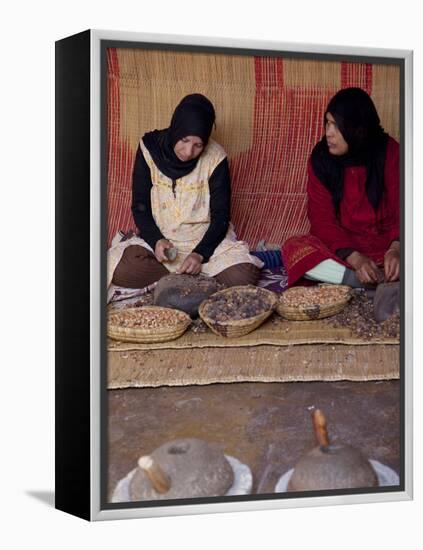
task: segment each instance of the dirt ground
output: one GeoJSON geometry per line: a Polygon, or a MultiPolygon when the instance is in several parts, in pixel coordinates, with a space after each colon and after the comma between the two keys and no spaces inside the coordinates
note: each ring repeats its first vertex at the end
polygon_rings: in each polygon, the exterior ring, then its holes
{"type": "Polygon", "coordinates": [[[108,491],[110,496],[117,482],[136,466],[139,456],[150,453],[161,444],[177,438],[194,437],[216,443],[225,453],[233,456],[249,466],[253,475],[253,493],[272,493],[280,476],[295,465],[296,461],[315,444],[312,428],[310,408],[314,406],[323,410],[327,418],[329,434],[332,441],[341,441],[359,448],[369,458],[375,459],[400,472],[400,381],[374,382],[321,382],[212,384],[203,386],[140,388],[108,391],[108,491]]]}

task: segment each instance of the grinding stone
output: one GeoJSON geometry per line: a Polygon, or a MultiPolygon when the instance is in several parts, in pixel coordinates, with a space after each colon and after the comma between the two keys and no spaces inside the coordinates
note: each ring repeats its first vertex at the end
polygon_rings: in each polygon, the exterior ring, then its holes
{"type": "Polygon", "coordinates": [[[374,315],[377,322],[380,323],[388,319],[391,315],[398,314],[400,310],[400,282],[392,282],[390,283],[380,283],[377,287],[373,301],[374,311],[374,315]]]}
{"type": "Polygon", "coordinates": [[[320,447],[316,447],[299,460],[294,469],[288,485],[288,491],[299,491],[371,487],[378,486],[377,476],[372,466],[359,450],[347,445],[330,445],[325,453],[320,447]]]}
{"type": "Polygon", "coordinates": [[[184,498],[193,498],[225,495],[234,482],[234,476],[232,468],[222,452],[206,442],[201,440],[192,438],[176,440],[167,443],[158,448],[150,454],[153,459],[170,479],[171,487],[169,491],[163,494],[155,491],[147,475],[141,468],[137,468],[130,484],[129,490],[132,501],[143,500],[162,500],[184,498]]]}
{"type": "MultiPolygon", "coordinates": [[[[233,470],[234,480],[233,484],[224,496],[243,495],[251,494],[253,482],[253,478],[250,468],[232,456],[228,455],[224,455],[233,470]]],[[[132,502],[129,489],[131,482],[138,469],[137,467],[128,473],[125,477],[119,480],[115,487],[111,497],[111,502],[116,503],[132,502]]],[[[291,474],[292,470],[288,472],[291,474]]]]}
{"type": "Polygon", "coordinates": [[[169,261],[173,262],[176,258],[178,253],[178,249],[176,247],[172,247],[171,248],[167,248],[164,252],[169,261]]]}
{"type": "Polygon", "coordinates": [[[200,275],[195,276],[187,274],[169,274],[160,279],[154,291],[154,304],[159,306],[173,308],[181,310],[193,317],[198,316],[198,308],[202,301],[220,289],[216,279],[200,275]]]}
{"type": "MultiPolygon", "coordinates": [[[[400,480],[398,474],[388,466],[370,458],[369,461],[376,473],[378,480],[378,486],[383,487],[395,487],[400,484],[400,480]]],[[[294,469],[290,469],[281,475],[275,486],[274,493],[280,493],[287,492],[288,488],[287,487],[293,473],[294,469]]],[[[116,500],[116,502],[123,502],[128,500],[128,497],[125,499],[116,500]]]]}

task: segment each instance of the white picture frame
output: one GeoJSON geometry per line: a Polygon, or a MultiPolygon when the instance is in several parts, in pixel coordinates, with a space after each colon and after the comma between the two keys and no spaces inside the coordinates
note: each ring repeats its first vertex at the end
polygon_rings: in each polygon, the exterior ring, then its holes
{"type": "Polygon", "coordinates": [[[57,42],[56,69],[56,121],[57,257],[57,279],[56,323],[57,327],[56,354],[56,507],[89,520],[102,520],[254,510],[407,500],[412,498],[413,476],[412,451],[413,407],[412,399],[413,379],[412,334],[413,305],[412,274],[412,73],[413,57],[411,51],[326,45],[296,44],[274,42],[95,30],[91,30],[57,42]],[[165,503],[140,506],[135,503],[115,504],[105,501],[104,493],[105,477],[104,459],[107,448],[104,438],[106,377],[105,324],[105,276],[106,266],[105,221],[106,200],[105,185],[105,144],[104,124],[106,96],[104,66],[105,47],[152,47],[166,49],[185,48],[188,52],[203,49],[213,52],[253,52],[257,55],[295,56],[300,58],[366,60],[398,63],[400,67],[401,105],[400,121],[401,133],[402,225],[401,239],[403,296],[401,315],[401,399],[402,469],[399,489],[323,496],[261,498],[253,494],[246,499],[211,499],[206,503],[165,503]],[[63,304],[68,303],[67,290],[76,283],[85,287],[73,314],[65,319],[63,304]],[[60,251],[65,247],[75,258],[83,246],[82,256],[89,264],[83,263],[70,276],[68,259],[60,251]],[[66,190],[71,162],[77,163],[72,175],[78,178],[74,194],[66,190]],[[77,134],[83,136],[75,151],[68,148],[77,134]],[[69,209],[78,215],[71,232],[69,225],[69,209]],[[79,313],[84,316],[82,326],[75,328],[79,313]],[[78,399],[70,399],[70,387],[78,393],[78,399]],[[89,228],[89,242],[80,235],[89,228]]]}

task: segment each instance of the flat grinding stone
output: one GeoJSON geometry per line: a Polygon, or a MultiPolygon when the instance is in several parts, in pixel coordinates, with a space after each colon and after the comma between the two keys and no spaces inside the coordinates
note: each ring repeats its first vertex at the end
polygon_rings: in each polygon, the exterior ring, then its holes
{"type": "Polygon", "coordinates": [[[202,301],[206,299],[221,288],[217,281],[213,278],[202,275],[176,274],[171,274],[163,277],[159,280],[154,291],[154,305],[178,309],[183,311],[195,318],[198,314],[198,308],[202,301]]]}
{"type": "Polygon", "coordinates": [[[400,310],[400,283],[399,282],[381,283],[377,286],[373,302],[375,319],[379,323],[380,323],[388,319],[391,315],[398,314],[400,310]]]}
{"type": "Polygon", "coordinates": [[[288,484],[288,491],[299,491],[351,488],[373,487],[378,485],[378,478],[372,466],[359,450],[347,445],[333,444],[328,446],[326,451],[322,451],[320,447],[315,447],[298,461],[288,484]]]}
{"type": "MultiPolygon", "coordinates": [[[[225,455],[233,471],[234,479],[233,485],[232,485],[224,496],[243,495],[251,494],[252,491],[253,479],[251,471],[249,467],[230,455],[225,455]]],[[[133,478],[139,468],[135,468],[129,472],[126,476],[118,481],[111,496],[111,502],[116,503],[123,503],[132,501],[129,488],[133,478]]]]}
{"type": "Polygon", "coordinates": [[[170,479],[171,489],[165,493],[159,493],[153,488],[145,471],[138,467],[130,483],[129,490],[131,501],[144,500],[162,500],[182,498],[193,498],[225,495],[233,484],[234,478],[233,469],[222,452],[206,442],[198,439],[191,438],[171,441],[161,446],[151,453],[150,456],[170,479]]]}

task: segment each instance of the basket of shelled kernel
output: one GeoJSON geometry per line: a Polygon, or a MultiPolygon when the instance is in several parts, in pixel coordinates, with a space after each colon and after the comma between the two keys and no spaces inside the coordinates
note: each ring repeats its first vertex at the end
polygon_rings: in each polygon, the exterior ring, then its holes
{"type": "Polygon", "coordinates": [[[144,306],[146,307],[129,308],[120,310],[109,314],[107,329],[108,336],[116,340],[143,343],[163,342],[175,339],[181,336],[191,323],[191,318],[184,312],[174,309],[156,306],[144,306]]]}
{"type": "Polygon", "coordinates": [[[246,286],[236,286],[217,292],[202,302],[199,308],[199,314],[201,318],[215,334],[227,337],[237,337],[245,335],[251,332],[262,324],[272,313],[276,305],[277,299],[274,293],[265,289],[250,285],[246,286]]]}
{"type": "Polygon", "coordinates": [[[306,287],[293,287],[285,291],[279,298],[276,308],[277,312],[283,317],[289,320],[311,320],[320,319],[334,315],[342,311],[350,299],[352,294],[349,286],[343,285],[321,284],[321,285],[306,287]]]}

